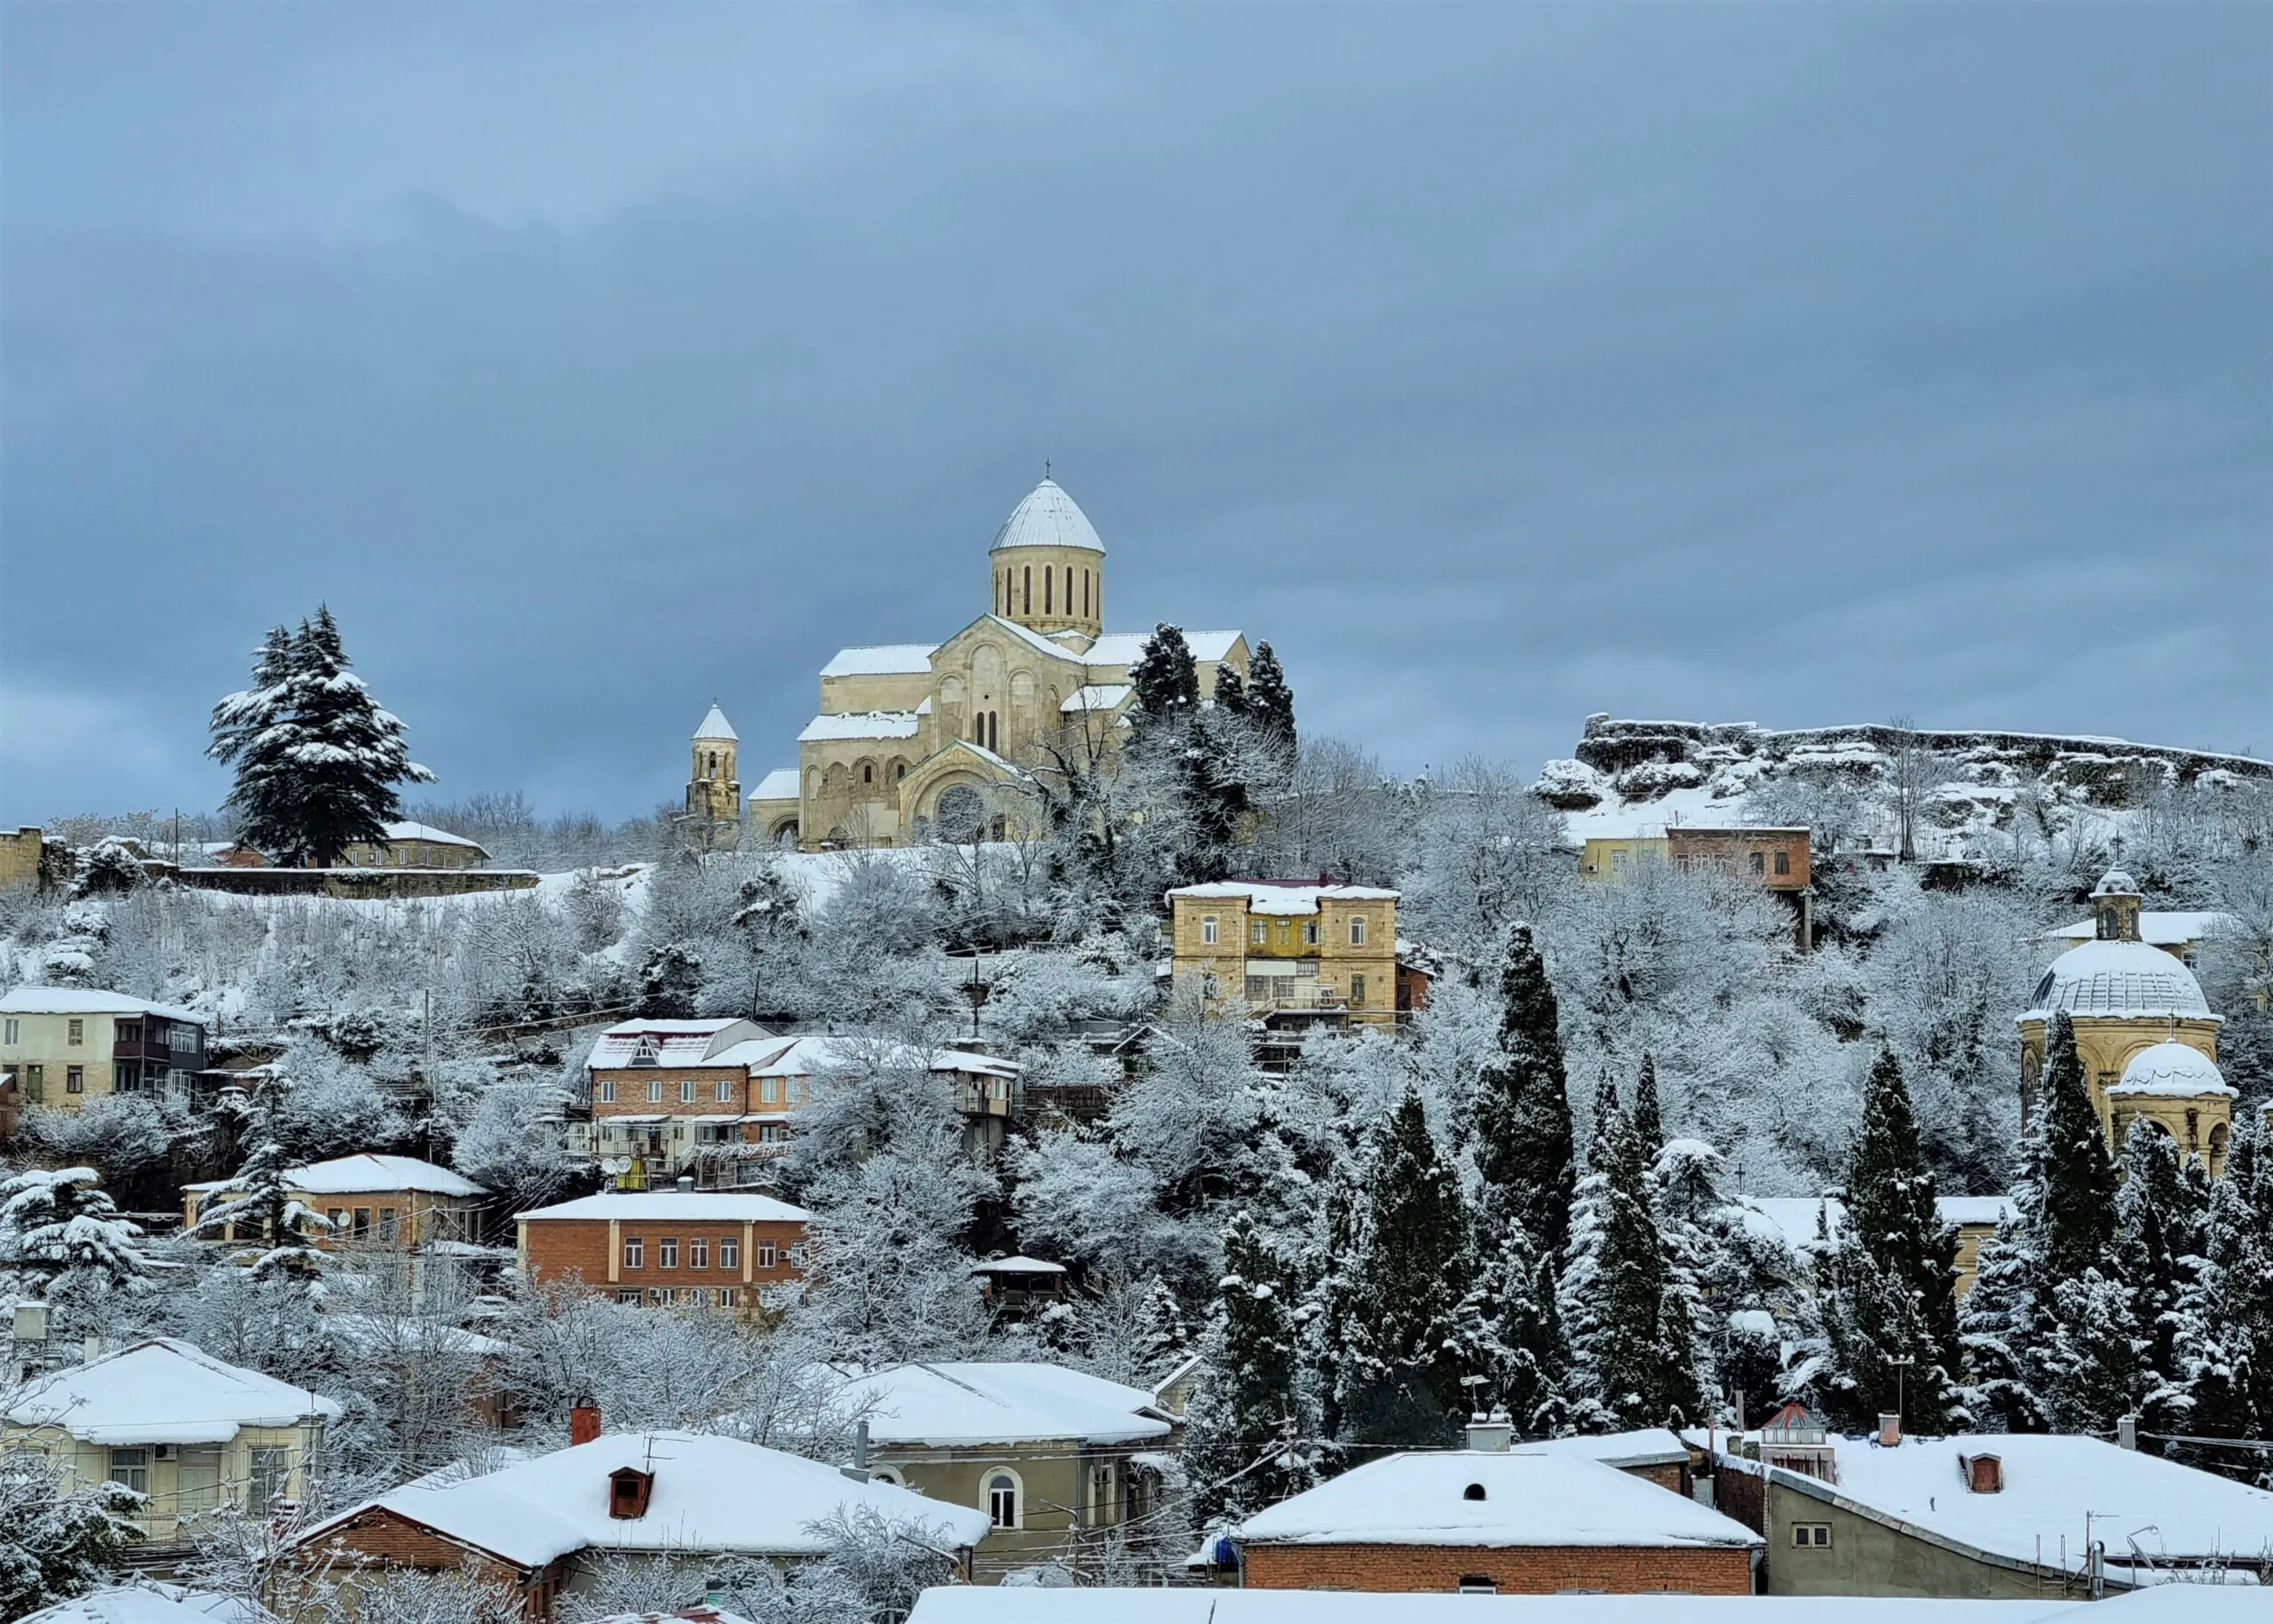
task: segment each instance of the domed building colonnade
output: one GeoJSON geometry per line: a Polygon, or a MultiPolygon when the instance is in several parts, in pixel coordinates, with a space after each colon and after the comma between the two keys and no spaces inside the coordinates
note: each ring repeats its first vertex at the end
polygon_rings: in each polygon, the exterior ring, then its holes
{"type": "Polygon", "coordinates": [[[2213,1012],[2193,973],[2180,959],[2140,939],[2141,889],[2129,874],[2115,868],[2102,877],[2092,896],[2096,938],[2062,955],[2042,976],[2030,1010],[2019,1017],[2022,1048],[2022,1103],[2024,1121],[2038,1106],[2051,1018],[2063,1010],[2071,1018],[2087,1085],[2113,1151],[2119,1149],[2134,1121],[2142,1118],[2171,1135],[2181,1155],[2199,1156],[2213,1177],[2224,1172],[2236,1090],[2225,1082],[2215,1062],[2221,1018],[2213,1012]]]}

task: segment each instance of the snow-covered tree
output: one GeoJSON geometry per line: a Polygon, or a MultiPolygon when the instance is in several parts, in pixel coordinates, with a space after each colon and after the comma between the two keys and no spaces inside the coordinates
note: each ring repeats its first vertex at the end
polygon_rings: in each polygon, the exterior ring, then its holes
{"type": "Polygon", "coordinates": [[[1129,676],[1144,725],[1158,725],[1197,709],[1200,698],[1196,663],[1181,628],[1161,622],[1146,640],[1129,676]]]}
{"type": "MultiPolygon", "coordinates": [[[[1279,661],[1269,641],[1263,641],[1256,646],[1243,693],[1243,711],[1254,719],[1267,736],[1291,757],[1297,742],[1293,692],[1287,684],[1279,661]]],[[[1223,667],[1218,672],[1218,695],[1220,701],[1222,672],[1232,668],[1223,667]]]]}
{"type": "Polygon", "coordinates": [[[276,1277],[304,1280],[313,1277],[328,1260],[316,1244],[317,1236],[331,1232],[331,1220],[294,1196],[288,1176],[296,1163],[281,1137],[281,1117],[289,1089],[280,1077],[265,1081],[257,1095],[250,1127],[251,1153],[232,1182],[233,1195],[202,1208],[192,1232],[220,1238],[247,1248],[250,1274],[256,1279],[276,1277]]]}
{"type": "Polygon", "coordinates": [[[1300,1387],[1297,1341],[1285,1270],[1245,1214],[1228,1223],[1223,1239],[1224,1272],[1202,1348],[1205,1362],[1185,1419],[1184,1462],[1198,1486],[1198,1513],[1203,1518],[1234,1517],[1309,1487],[1310,1477],[1296,1444],[1311,1431],[1300,1387]]]}
{"type": "Polygon", "coordinates": [[[1667,1270],[1654,1217],[1646,1169],[1630,1117],[1607,1086],[1597,1104],[1585,1177],[1580,1180],[1558,1290],[1561,1326],[1570,1351],[1573,1420],[1582,1432],[1667,1424],[1670,1410],[1692,1408],[1697,1403],[1693,1366],[1679,1379],[1691,1345],[1690,1326],[1667,1327],[1667,1270]]]}
{"type": "Polygon", "coordinates": [[[79,1167],[57,1170],[30,1169],[0,1183],[0,1288],[15,1296],[45,1299],[66,1319],[59,1332],[84,1327],[105,1298],[143,1294],[150,1289],[150,1266],[140,1226],[121,1216],[92,1168],[79,1167]]]}
{"type": "Polygon", "coordinates": [[[142,1502],[142,1497],[115,1484],[70,1485],[44,1452],[13,1447],[0,1454],[0,1618],[20,1619],[121,1580],[130,1548],[143,1536],[128,1517],[142,1502]]]}
{"type": "Polygon", "coordinates": [[[2065,1010],[2055,1012],[2048,1030],[2039,1108],[2043,1115],[2039,1165],[2031,1175],[2041,1189],[2042,1263],[2050,1278],[2068,1280],[2104,1264],[2115,1235],[2117,1177],[2076,1044],[2072,1022],[2065,1010]]]}
{"type": "Polygon", "coordinates": [[[1494,1238],[1519,1229],[1540,1255],[1559,1255],[1569,1233],[1575,1176],[1572,1136],[1556,994],[1529,927],[1518,924],[1510,932],[1500,978],[1501,1005],[1499,1054],[1488,1063],[1476,1083],[1471,1144],[1480,1182],[1479,1206],[1487,1232],[1494,1238]]]}

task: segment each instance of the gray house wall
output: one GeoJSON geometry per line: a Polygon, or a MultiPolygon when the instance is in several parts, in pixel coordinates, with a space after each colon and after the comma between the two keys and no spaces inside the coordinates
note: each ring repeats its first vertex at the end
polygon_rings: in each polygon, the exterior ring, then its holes
{"type": "MultiPolygon", "coordinates": [[[[2088,1594],[2081,1580],[2065,1585],[2054,1574],[2007,1567],[1978,1559],[1770,1480],[1765,1493],[1765,1593],[1771,1595],[1981,1599],[2036,1599],[2088,1594]],[[1794,1546],[1793,1527],[1802,1523],[1831,1525],[1830,1547],[1794,1546]]],[[[2048,1566],[2059,1558],[2048,1552],[2048,1566]]]]}

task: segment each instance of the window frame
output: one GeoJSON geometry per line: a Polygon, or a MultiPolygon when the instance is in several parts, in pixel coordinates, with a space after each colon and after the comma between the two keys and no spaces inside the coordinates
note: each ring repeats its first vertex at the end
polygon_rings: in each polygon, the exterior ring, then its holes
{"type": "Polygon", "coordinates": [[[1348,921],[1349,945],[1352,947],[1364,947],[1369,945],[1369,926],[1368,916],[1364,915],[1350,915],[1348,921]]]}
{"type": "Polygon", "coordinates": [[[110,1446],[106,1454],[106,1480],[118,1483],[134,1492],[147,1495],[149,1492],[149,1470],[152,1455],[151,1447],[147,1445],[110,1446]]]}
{"type": "Polygon", "coordinates": [[[709,1237],[701,1236],[688,1237],[686,1266],[689,1270],[708,1269],[709,1265],[710,1241],[709,1237]]]}
{"type": "Polygon", "coordinates": [[[621,1242],[621,1269],[624,1271],[645,1271],[645,1236],[623,1236],[621,1242]]]}
{"type": "Polygon", "coordinates": [[[1006,1465],[990,1465],[982,1470],[980,1490],[981,1508],[989,1515],[991,1528],[1006,1531],[1022,1530],[1026,1497],[1020,1475],[1006,1465]],[[998,1496],[1007,1498],[1006,1505],[998,1496]]]}
{"type": "Polygon", "coordinates": [[[1831,1525],[1827,1522],[1795,1522],[1792,1525],[1794,1549],[1826,1549],[1831,1547],[1831,1525]]]}
{"type": "Polygon", "coordinates": [[[1220,916],[1214,915],[1201,915],[1200,922],[1201,946],[1219,946],[1220,930],[1220,916]]]}
{"type": "Polygon", "coordinates": [[[725,1270],[738,1271],[741,1265],[740,1254],[741,1246],[738,1237],[720,1237],[718,1243],[718,1268],[725,1270]]]}
{"type": "Polygon", "coordinates": [[[599,1082],[599,1103],[614,1103],[616,1099],[616,1084],[614,1080],[611,1078],[603,1080],[599,1082]]]}
{"type": "Polygon", "coordinates": [[[689,1078],[680,1079],[679,1096],[679,1104],[695,1104],[695,1080],[689,1078]]]}

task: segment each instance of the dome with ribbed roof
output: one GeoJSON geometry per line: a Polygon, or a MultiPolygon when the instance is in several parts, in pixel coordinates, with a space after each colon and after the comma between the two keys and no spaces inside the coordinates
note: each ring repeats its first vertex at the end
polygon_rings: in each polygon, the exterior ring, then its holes
{"type": "Polygon", "coordinates": [[[1071,548],[1104,555],[1105,550],[1096,529],[1070,495],[1053,479],[1046,478],[1019,503],[1000,529],[990,548],[990,553],[1021,547],[1071,548]]]}
{"type": "Polygon", "coordinates": [[[2235,1090],[2225,1081],[2218,1066],[2206,1055],[2186,1043],[2167,1040],[2143,1050],[2126,1064],[2120,1081],[2111,1092],[2119,1094],[2188,1097],[2234,1094],[2235,1090]]]}
{"type": "Polygon", "coordinates": [[[2119,867],[2111,867],[2100,879],[2091,895],[2095,898],[2111,896],[2134,896],[2142,894],[2138,883],[2131,874],[2119,867]]]}
{"type": "Polygon", "coordinates": [[[2072,949],[2056,959],[2039,981],[2033,1001],[2033,1012],[2040,1016],[2064,1010],[2073,1017],[2210,1017],[2211,1010],[2195,976],[2181,961],[2162,950],[2133,940],[2094,940],[2072,949]]]}

